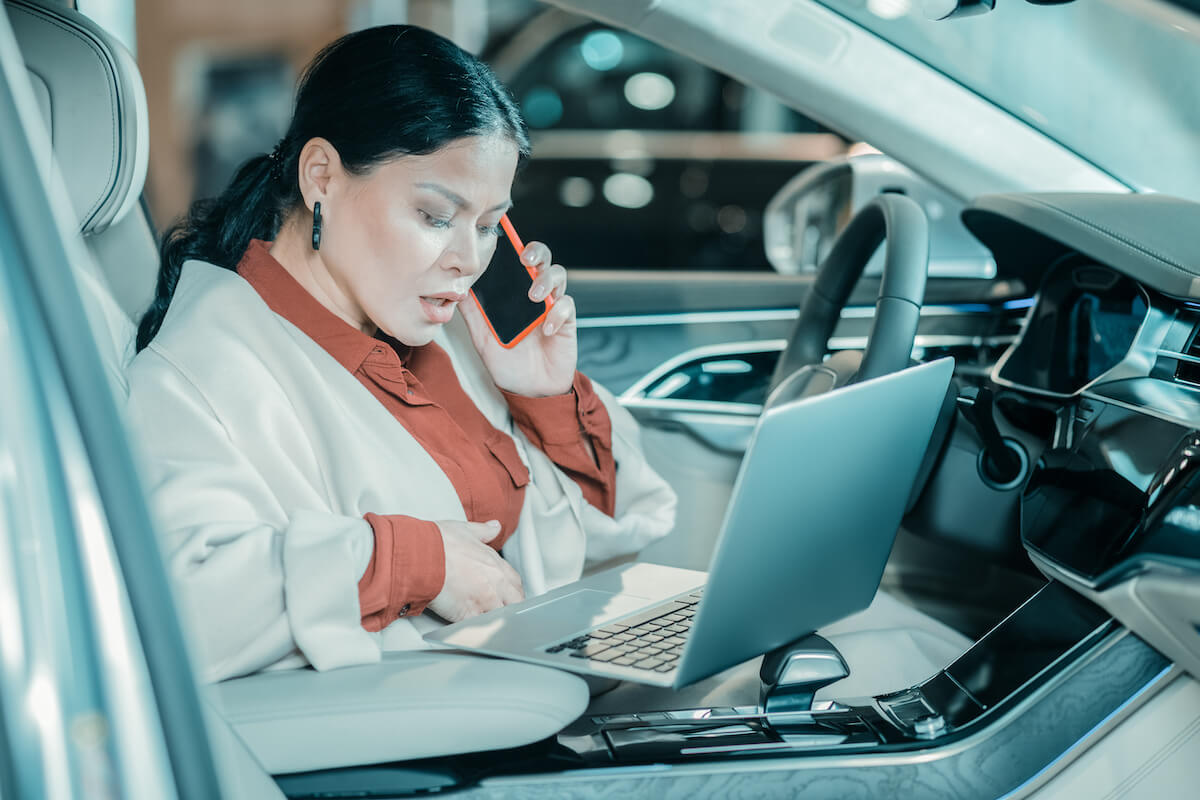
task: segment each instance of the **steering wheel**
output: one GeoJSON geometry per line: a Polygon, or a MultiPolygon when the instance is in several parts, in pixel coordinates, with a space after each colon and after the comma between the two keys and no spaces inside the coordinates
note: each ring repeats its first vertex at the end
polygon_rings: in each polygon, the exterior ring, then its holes
{"type": "Polygon", "coordinates": [[[905,368],[910,362],[924,296],[929,257],[929,224],[920,204],[901,194],[889,193],[877,196],[864,206],[844,229],[821,266],[813,286],[800,307],[799,317],[772,376],[767,404],[820,394],[854,382],[877,377],[905,368]],[[825,360],[828,344],[853,289],[878,246],[885,241],[885,260],[873,323],[861,359],[850,350],[825,360]]]}

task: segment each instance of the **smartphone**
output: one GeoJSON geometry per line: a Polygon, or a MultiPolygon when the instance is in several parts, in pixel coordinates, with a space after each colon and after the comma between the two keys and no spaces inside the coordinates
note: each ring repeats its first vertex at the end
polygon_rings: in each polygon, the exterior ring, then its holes
{"type": "Polygon", "coordinates": [[[528,295],[536,270],[521,263],[519,256],[525,247],[506,214],[499,220],[507,243],[499,242],[488,267],[472,287],[471,294],[497,341],[505,348],[513,348],[546,319],[551,303],[549,299],[538,302],[531,301],[528,295]]]}

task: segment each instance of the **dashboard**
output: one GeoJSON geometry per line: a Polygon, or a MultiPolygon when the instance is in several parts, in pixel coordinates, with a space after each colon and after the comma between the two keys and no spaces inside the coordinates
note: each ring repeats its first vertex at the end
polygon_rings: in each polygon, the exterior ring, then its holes
{"type": "Polygon", "coordinates": [[[1200,237],[1200,204],[1156,195],[1035,194],[989,196],[977,199],[963,214],[964,223],[995,254],[1000,275],[1017,278],[1036,291],[1036,300],[1015,341],[997,362],[989,377],[998,388],[1046,398],[1091,398],[1187,426],[1200,426],[1200,237]]]}
{"type": "Polygon", "coordinates": [[[1011,436],[1038,443],[1028,478],[1014,498],[1023,548],[1042,572],[1088,597],[1191,669],[1200,669],[1200,627],[1196,612],[1196,580],[1200,573],[1200,241],[1200,204],[1152,195],[997,195],[978,200],[964,214],[964,223],[995,253],[1001,274],[1018,274],[1037,295],[1017,337],[989,375],[1011,436]]]}

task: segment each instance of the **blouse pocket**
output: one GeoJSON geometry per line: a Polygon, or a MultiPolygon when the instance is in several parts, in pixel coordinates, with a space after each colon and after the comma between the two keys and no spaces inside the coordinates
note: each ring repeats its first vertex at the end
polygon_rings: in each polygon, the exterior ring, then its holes
{"type": "Polygon", "coordinates": [[[498,431],[485,441],[485,445],[492,455],[505,469],[512,481],[514,488],[522,488],[530,482],[530,474],[528,469],[522,461],[512,438],[502,432],[498,431]]]}

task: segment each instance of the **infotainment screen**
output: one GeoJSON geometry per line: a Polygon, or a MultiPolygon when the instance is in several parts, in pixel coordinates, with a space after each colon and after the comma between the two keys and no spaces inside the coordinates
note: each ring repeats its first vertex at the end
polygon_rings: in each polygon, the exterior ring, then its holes
{"type": "Polygon", "coordinates": [[[1076,256],[1053,269],[1046,277],[1031,315],[1019,339],[999,363],[996,376],[999,382],[1059,395],[1071,395],[1119,363],[1128,351],[1147,315],[1148,304],[1142,288],[1130,278],[1076,256]]]}

